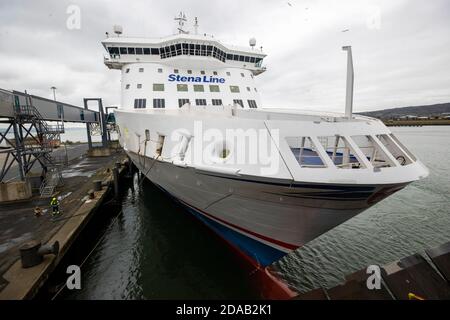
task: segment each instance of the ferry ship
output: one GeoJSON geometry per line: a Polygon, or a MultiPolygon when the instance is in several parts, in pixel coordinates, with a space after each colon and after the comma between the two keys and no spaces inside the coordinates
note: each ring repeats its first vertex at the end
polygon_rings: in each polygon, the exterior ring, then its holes
{"type": "Polygon", "coordinates": [[[151,181],[178,201],[191,213],[214,231],[256,267],[265,268],[284,256],[358,214],[412,182],[428,176],[428,170],[382,122],[377,119],[351,114],[353,73],[350,48],[346,47],[349,64],[346,113],[305,112],[294,109],[277,109],[263,106],[254,78],[266,71],[263,48],[257,48],[255,38],[250,39],[248,48],[225,44],[208,34],[199,34],[197,19],[192,32],[185,31],[186,16],[182,14],[176,18],[179,33],[161,38],[136,38],[123,36],[121,26],[114,26],[115,36],[109,36],[101,42],[107,52],[103,60],[107,68],[121,71],[121,108],[115,111],[120,143],[138,169],[151,181]]]}

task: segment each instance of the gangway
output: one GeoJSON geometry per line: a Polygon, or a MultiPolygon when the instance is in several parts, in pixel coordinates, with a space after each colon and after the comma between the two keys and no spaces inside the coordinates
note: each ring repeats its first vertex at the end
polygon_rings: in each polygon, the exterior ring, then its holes
{"type": "MultiPolygon", "coordinates": [[[[84,123],[88,126],[97,125],[102,126],[105,122],[101,102],[99,98],[99,111],[94,111],[84,107],[80,107],[59,101],[48,99],[23,92],[0,89],[0,122],[5,128],[0,128],[0,184],[11,178],[7,176],[13,164],[17,164],[18,175],[21,181],[25,180],[35,164],[39,163],[42,168],[40,190],[41,196],[51,196],[55,187],[62,182],[61,171],[62,164],[59,158],[52,156],[52,151],[61,144],[61,136],[65,131],[64,122],[84,123]]],[[[106,142],[104,137],[102,141],[104,147],[106,142]]]]}

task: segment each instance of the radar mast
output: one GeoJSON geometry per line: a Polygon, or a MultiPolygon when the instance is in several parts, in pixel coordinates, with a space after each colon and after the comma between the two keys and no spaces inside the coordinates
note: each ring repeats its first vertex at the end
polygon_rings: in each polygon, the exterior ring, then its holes
{"type": "Polygon", "coordinates": [[[189,32],[185,30],[184,29],[184,25],[186,21],[187,21],[186,16],[183,12],[180,12],[178,16],[173,19],[176,21],[178,21],[178,26],[177,31],[178,29],[179,34],[188,34],[189,32]]]}

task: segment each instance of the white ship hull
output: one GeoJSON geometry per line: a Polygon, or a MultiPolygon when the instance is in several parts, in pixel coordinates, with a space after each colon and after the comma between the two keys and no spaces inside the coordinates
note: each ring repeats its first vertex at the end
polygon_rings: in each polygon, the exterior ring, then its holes
{"type": "Polygon", "coordinates": [[[369,199],[382,189],[400,190],[403,186],[349,186],[306,184],[293,185],[273,182],[260,182],[229,177],[198,173],[193,168],[181,168],[175,165],[143,157],[133,153],[129,153],[130,158],[142,173],[147,173],[147,178],[182,204],[192,213],[252,260],[255,265],[267,266],[280,258],[361,212],[370,206],[369,199]]]}
{"type": "MultiPolygon", "coordinates": [[[[244,129],[276,124],[265,121],[252,122],[247,120],[232,124],[220,115],[213,118],[203,117],[196,113],[191,118],[180,110],[175,110],[175,114],[166,111],[152,112],[116,112],[117,120],[121,130],[120,141],[133,162],[146,177],[186,207],[188,211],[198,218],[239,251],[256,266],[268,266],[291,251],[296,249],[356,215],[387,196],[399,190],[422,174],[426,174],[426,169],[418,162],[397,169],[403,169],[403,175],[395,176],[389,170],[382,172],[355,170],[351,176],[354,180],[341,178],[341,182],[329,182],[334,179],[322,173],[324,169],[316,169],[315,179],[304,180],[287,178],[287,170],[291,176],[297,176],[294,169],[289,167],[289,161],[285,159],[279,164],[280,168],[274,175],[255,175],[253,170],[255,166],[240,166],[239,175],[231,168],[220,164],[208,167],[195,165],[188,160],[180,161],[168,152],[160,157],[155,154],[157,137],[153,133],[169,135],[178,128],[180,123],[189,128],[194,121],[201,120],[205,128],[209,123],[220,129],[239,126],[244,129]],[[150,129],[151,140],[145,142],[146,128],[150,129]],[[363,181],[357,177],[364,174],[374,176],[363,181]]],[[[168,140],[163,147],[167,150],[173,149],[168,140]]],[[[283,154],[283,149],[279,145],[281,158],[288,158],[288,154],[283,154]]],[[[287,131],[290,124],[288,121],[281,126],[287,131]]],[[[308,169],[303,168],[304,172],[303,176],[307,177],[308,169]]],[[[355,127],[349,126],[352,131],[355,127]]]]}

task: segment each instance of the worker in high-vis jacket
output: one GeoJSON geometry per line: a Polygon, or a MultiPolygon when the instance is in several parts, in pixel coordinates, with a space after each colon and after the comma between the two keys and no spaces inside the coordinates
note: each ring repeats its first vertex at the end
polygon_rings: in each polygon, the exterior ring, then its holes
{"type": "Polygon", "coordinates": [[[52,214],[53,216],[59,214],[59,203],[56,197],[53,197],[50,203],[50,205],[52,208],[52,214]]]}

